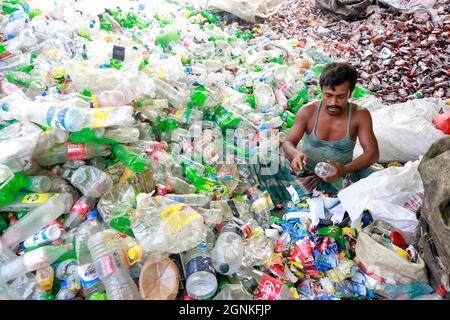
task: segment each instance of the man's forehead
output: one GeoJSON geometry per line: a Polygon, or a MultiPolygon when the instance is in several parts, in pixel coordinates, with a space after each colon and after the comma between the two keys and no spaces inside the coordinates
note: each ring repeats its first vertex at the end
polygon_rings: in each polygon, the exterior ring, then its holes
{"type": "Polygon", "coordinates": [[[342,84],[337,86],[331,87],[333,86],[324,86],[322,89],[322,91],[327,93],[334,94],[344,94],[348,92],[350,88],[349,87],[348,83],[344,83],[342,84]]]}

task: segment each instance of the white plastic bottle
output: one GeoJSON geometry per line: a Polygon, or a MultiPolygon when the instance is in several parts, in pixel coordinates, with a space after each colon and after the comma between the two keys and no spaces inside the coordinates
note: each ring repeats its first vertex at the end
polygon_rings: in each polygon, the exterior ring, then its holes
{"type": "Polygon", "coordinates": [[[212,255],[212,261],[215,269],[221,274],[230,275],[238,271],[242,263],[244,251],[244,233],[236,224],[230,223],[223,227],[215,245],[212,255]]]}
{"type": "Polygon", "coordinates": [[[57,198],[51,198],[46,202],[30,212],[22,218],[20,219],[13,225],[7,229],[0,239],[4,246],[13,247],[33,235],[38,231],[59,217],[65,210],[66,206],[62,200],[57,198]]]}
{"type": "Polygon", "coordinates": [[[95,269],[87,243],[90,236],[95,234],[101,231],[100,227],[96,219],[97,215],[96,211],[90,211],[87,216],[87,221],[83,222],[78,229],[76,235],[76,252],[78,264],[78,273],[80,277],[83,295],[87,300],[94,292],[104,292],[105,290],[103,283],[100,279],[95,269]]]}
{"type": "Polygon", "coordinates": [[[109,300],[141,300],[141,296],[137,287],[130,275],[129,269],[121,243],[118,238],[118,233],[112,229],[108,229],[103,231],[98,232],[90,237],[88,241],[88,247],[95,265],[95,269],[106,289],[107,296],[109,300]]]}

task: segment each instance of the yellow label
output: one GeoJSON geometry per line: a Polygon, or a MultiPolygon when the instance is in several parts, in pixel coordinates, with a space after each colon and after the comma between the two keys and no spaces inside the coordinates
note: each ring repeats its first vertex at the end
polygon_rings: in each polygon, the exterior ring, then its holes
{"type": "Polygon", "coordinates": [[[44,193],[40,194],[36,193],[26,195],[22,200],[22,203],[25,204],[43,203],[45,202],[52,197],[59,197],[59,194],[49,193],[44,193]]]}
{"type": "Polygon", "coordinates": [[[94,111],[93,114],[93,120],[92,127],[95,128],[101,128],[105,127],[106,120],[110,112],[110,108],[105,108],[101,111],[94,111]]]}
{"type": "Polygon", "coordinates": [[[161,213],[161,217],[166,221],[167,225],[171,231],[176,232],[180,232],[184,228],[185,228],[187,224],[193,220],[198,218],[202,219],[202,217],[199,213],[188,206],[184,204],[176,204],[169,207],[162,212],[161,213]]]}
{"type": "Polygon", "coordinates": [[[98,107],[98,100],[96,95],[93,95],[92,98],[93,107],[96,108],[98,107]]]}
{"type": "Polygon", "coordinates": [[[299,299],[299,295],[298,292],[295,287],[293,287],[290,289],[293,295],[294,299],[298,300],[299,299]]]}

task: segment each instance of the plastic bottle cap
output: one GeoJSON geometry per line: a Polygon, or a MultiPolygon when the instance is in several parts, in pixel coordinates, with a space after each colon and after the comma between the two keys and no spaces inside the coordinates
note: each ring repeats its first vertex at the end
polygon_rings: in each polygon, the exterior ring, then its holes
{"type": "Polygon", "coordinates": [[[444,285],[440,285],[437,289],[436,292],[439,296],[444,297],[446,293],[446,291],[444,285]]]}
{"type": "Polygon", "coordinates": [[[219,267],[219,271],[222,273],[227,273],[229,270],[229,265],[225,263],[221,264],[219,267]]]}
{"type": "Polygon", "coordinates": [[[97,211],[89,211],[87,214],[87,218],[88,220],[95,219],[97,216],[97,211]]]}

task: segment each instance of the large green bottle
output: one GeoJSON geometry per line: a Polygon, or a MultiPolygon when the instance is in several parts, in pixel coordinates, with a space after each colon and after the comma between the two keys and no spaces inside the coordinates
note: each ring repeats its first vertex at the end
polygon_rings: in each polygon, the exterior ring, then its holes
{"type": "Polygon", "coordinates": [[[280,116],[284,122],[287,128],[291,128],[294,125],[295,121],[295,114],[294,114],[288,110],[284,110],[284,111],[280,113],[280,116]]]}
{"type": "Polygon", "coordinates": [[[297,94],[294,98],[289,100],[288,103],[288,109],[295,115],[302,106],[310,101],[310,99],[308,91],[308,87],[305,85],[297,94]]]}
{"type": "Polygon", "coordinates": [[[373,93],[369,90],[358,85],[356,85],[352,95],[353,98],[358,99],[367,96],[373,96],[373,93]]]}
{"type": "Polygon", "coordinates": [[[209,95],[208,96],[208,92],[204,86],[197,86],[193,91],[191,95],[191,101],[194,105],[199,106],[203,106],[207,99],[209,95]]]}
{"type": "Polygon", "coordinates": [[[170,42],[174,41],[178,41],[181,37],[181,35],[179,31],[177,30],[171,30],[160,34],[156,36],[155,40],[155,44],[160,46],[164,48],[168,46],[170,42]]]}
{"type": "Polygon", "coordinates": [[[186,163],[182,163],[183,173],[187,178],[194,186],[198,192],[205,192],[210,193],[216,191],[221,191],[225,193],[227,192],[227,188],[222,184],[212,179],[206,178],[200,175],[196,169],[192,166],[186,163]]]}

